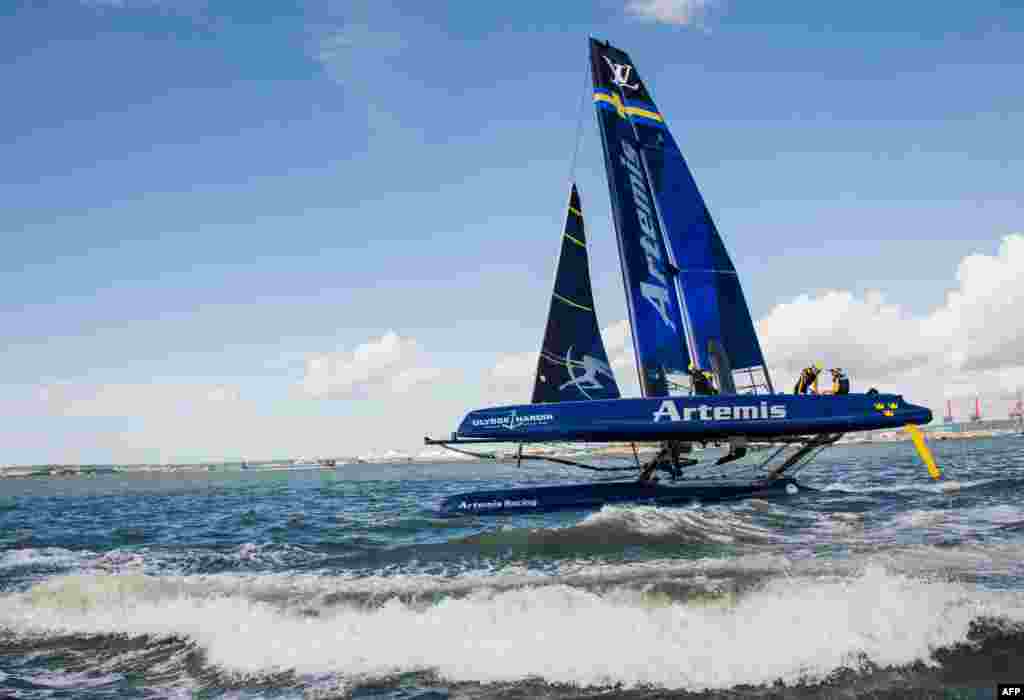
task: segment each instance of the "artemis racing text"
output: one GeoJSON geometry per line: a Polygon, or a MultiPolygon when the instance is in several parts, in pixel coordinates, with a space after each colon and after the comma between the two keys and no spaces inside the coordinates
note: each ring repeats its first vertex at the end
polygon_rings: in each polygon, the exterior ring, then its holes
{"type": "Polygon", "coordinates": [[[784,419],[787,415],[786,407],[782,405],[770,405],[763,401],[756,405],[710,406],[704,404],[684,407],[681,414],[674,400],[664,400],[658,410],[653,413],[653,421],[658,422],[663,418],[673,421],[708,420],[746,420],[769,419],[784,419]]]}
{"type": "Polygon", "coordinates": [[[458,510],[481,510],[522,507],[537,507],[538,503],[537,499],[504,499],[506,500],[484,501],[461,501],[458,506],[458,510]]]}

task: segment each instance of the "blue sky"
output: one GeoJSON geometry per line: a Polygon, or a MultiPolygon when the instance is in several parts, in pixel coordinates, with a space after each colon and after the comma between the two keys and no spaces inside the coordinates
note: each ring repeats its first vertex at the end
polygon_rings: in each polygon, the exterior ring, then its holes
{"type": "MultiPolygon", "coordinates": [[[[66,0],[6,3],[0,13],[0,85],[4,86],[0,227],[1,414],[0,463],[107,461],[353,453],[415,443],[425,430],[450,430],[465,409],[522,396],[489,394],[486,380],[502,356],[535,353],[543,325],[587,65],[587,35],[603,37],[630,51],[673,129],[730,249],[755,319],[774,319],[800,296],[825,304],[833,289],[874,323],[894,306],[907,334],[949,310],[948,291],[964,288],[957,266],[974,253],[998,260],[1012,288],[1019,259],[1002,237],[1022,231],[1021,55],[1024,9],[1005,3],[788,3],[601,0],[589,3],[202,2],[198,0],[66,0]],[[366,357],[390,330],[410,343],[394,345],[390,372],[428,368],[414,390],[382,389],[382,368],[366,357]],[[310,377],[313,356],[345,369],[328,377],[310,377]],[[359,367],[375,375],[354,389],[359,367]],[[64,386],[61,402],[41,390],[64,386]],[[350,353],[369,343],[359,363],[350,353]]],[[[599,318],[607,326],[626,317],[598,137],[588,101],[577,170],[591,241],[591,261],[599,318]]],[[[947,330],[987,372],[1015,372],[1016,336],[984,339],[976,322],[947,330]]],[[[791,324],[764,329],[766,353],[783,372],[817,348],[795,346],[793,339],[815,336],[791,324]]],[[[947,385],[998,392],[1011,375],[975,376],[962,360],[947,362],[947,385]]],[[[983,310],[1004,292],[970,297],[983,310]]]]}

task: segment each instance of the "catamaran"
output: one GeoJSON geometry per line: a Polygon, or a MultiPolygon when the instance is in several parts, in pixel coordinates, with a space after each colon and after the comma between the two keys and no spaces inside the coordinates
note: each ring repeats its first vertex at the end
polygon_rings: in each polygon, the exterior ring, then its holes
{"type": "MultiPolygon", "coordinates": [[[[792,494],[800,490],[794,473],[846,433],[927,424],[933,413],[895,394],[791,395],[776,393],[735,268],[689,168],[649,90],[627,53],[604,42],[590,39],[590,71],[641,392],[641,398],[622,398],[600,334],[590,281],[582,208],[577,186],[572,185],[550,306],[530,404],[472,410],[449,438],[424,442],[463,452],[499,442],[517,445],[519,459],[541,459],[599,471],[628,469],[640,472],[640,478],[478,491],[447,497],[439,506],[440,515],[489,514],[592,508],[619,502],[673,504],[792,494]],[[549,455],[523,454],[523,446],[553,443],[658,443],[655,457],[624,468],[588,464],[549,455]],[[694,444],[727,446],[708,460],[695,459],[694,444]],[[703,393],[693,377],[706,372],[718,387],[713,394],[703,393]],[[670,475],[666,483],[653,475],[659,471],[670,475]]],[[[914,431],[915,443],[926,457],[923,439],[914,431]]]]}

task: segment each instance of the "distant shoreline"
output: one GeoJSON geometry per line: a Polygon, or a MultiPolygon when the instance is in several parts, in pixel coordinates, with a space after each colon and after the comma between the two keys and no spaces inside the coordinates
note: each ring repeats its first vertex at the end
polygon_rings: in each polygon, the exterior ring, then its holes
{"type": "MultiPolygon", "coordinates": [[[[136,474],[227,473],[250,473],[304,471],[336,471],[355,466],[410,464],[471,463],[494,461],[505,463],[516,461],[516,455],[510,451],[497,453],[492,457],[473,457],[454,453],[450,456],[441,453],[426,455],[391,455],[373,458],[335,458],[335,464],[288,464],[280,462],[249,463],[245,467],[239,462],[185,464],[71,465],[0,466],[0,478],[86,477],[125,473],[136,474]]],[[[633,457],[633,449],[631,445],[613,444],[606,447],[568,447],[544,450],[543,454],[570,460],[584,450],[589,457],[633,457]]],[[[931,432],[926,435],[929,442],[997,438],[1021,434],[1014,430],[978,430],[958,432],[931,432]]],[[[901,430],[869,437],[859,437],[838,442],[835,446],[886,444],[910,441],[909,435],[901,430]]],[[[637,448],[638,455],[643,458],[654,453],[657,448],[645,443],[637,448]]]]}

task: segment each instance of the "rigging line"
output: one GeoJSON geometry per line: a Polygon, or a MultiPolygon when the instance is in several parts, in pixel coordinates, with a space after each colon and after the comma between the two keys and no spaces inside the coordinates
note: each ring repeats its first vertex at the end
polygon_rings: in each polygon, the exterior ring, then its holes
{"type": "Polygon", "coordinates": [[[590,68],[589,61],[583,73],[583,88],[581,92],[579,105],[574,143],[574,148],[569,171],[569,181],[574,182],[578,157],[583,139],[584,134],[582,127],[583,117],[586,106],[586,99],[588,91],[587,86],[587,80],[589,76],[590,68]]]}
{"type": "MultiPolygon", "coordinates": [[[[558,251],[552,275],[551,289],[553,297],[559,297],[556,291],[556,287],[563,248],[563,238],[568,237],[587,251],[586,244],[573,238],[566,233],[568,224],[567,215],[563,215],[567,205],[569,210],[573,212],[570,192],[567,204],[560,204],[558,219],[561,223],[558,251]]],[[[584,73],[584,91],[581,95],[580,106],[577,122],[574,149],[570,165],[569,180],[571,184],[575,184],[574,180],[577,158],[582,138],[582,122],[585,105],[586,88],[589,69],[589,63],[584,73]]],[[[551,314],[553,310],[554,299],[552,299],[545,324],[544,342],[547,338],[547,327],[551,320],[551,314]]],[[[541,355],[538,359],[537,370],[534,377],[534,385],[541,370],[541,360],[544,356],[543,347],[541,355]]],[[[585,241],[585,221],[580,210],[573,211],[580,217],[585,241]]],[[[594,311],[585,307],[573,304],[586,311],[594,311]]],[[[564,191],[561,202],[566,202],[564,191]]],[[[579,207],[582,208],[582,200],[579,207]]]]}

